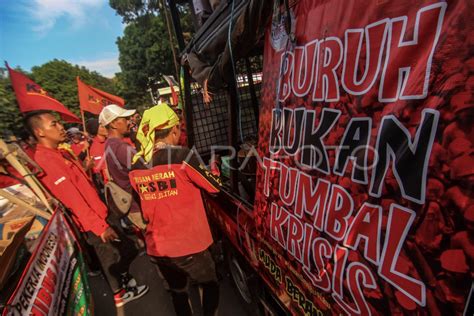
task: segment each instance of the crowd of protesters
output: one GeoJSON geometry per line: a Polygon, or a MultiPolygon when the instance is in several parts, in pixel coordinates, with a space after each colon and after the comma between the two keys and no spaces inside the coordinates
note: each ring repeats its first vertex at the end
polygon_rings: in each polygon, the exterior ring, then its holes
{"type": "MultiPolygon", "coordinates": [[[[177,315],[191,315],[187,290],[190,280],[203,288],[202,306],[206,315],[215,314],[219,297],[218,284],[213,260],[208,250],[213,242],[199,190],[215,193],[219,191],[220,180],[203,168],[192,151],[183,146],[179,115],[164,103],[145,111],[142,119],[137,112],[112,105],[106,106],[98,118],[87,121],[85,133],[74,127],[67,131],[50,112],[37,112],[26,116],[26,125],[35,139],[29,138],[24,143],[25,149],[44,170],[40,179],[56,198],[66,206],[90,245],[94,248],[115,296],[117,307],[144,294],[148,291],[147,285],[138,285],[128,271],[130,263],[137,254],[137,243],[130,236],[130,230],[142,237],[150,260],[159,267],[161,273],[168,284],[177,315]],[[112,181],[133,197],[126,217],[115,210],[114,204],[104,198],[104,185],[112,181]]],[[[421,279],[427,284],[427,307],[432,315],[439,315],[452,311],[461,315],[466,302],[465,294],[470,287],[474,265],[474,201],[472,197],[474,148],[472,123],[474,115],[473,109],[455,95],[452,99],[453,120],[442,126],[439,140],[434,144],[429,165],[429,172],[436,175],[429,178],[427,185],[427,202],[415,224],[414,234],[400,254],[398,269],[405,274],[421,279]]],[[[420,308],[400,292],[385,287],[364,291],[375,307],[386,297],[394,314],[410,314],[419,312],[420,308]]],[[[394,174],[388,174],[382,206],[386,210],[397,195],[398,186],[394,174]]],[[[337,181],[360,202],[367,200],[368,195],[345,176],[337,181]]],[[[354,254],[349,260],[355,261],[363,260],[362,256],[354,254]]],[[[410,116],[403,121],[410,127],[410,116]]],[[[341,121],[341,132],[347,122],[341,121]]]]}
{"type": "Polygon", "coordinates": [[[200,191],[219,192],[220,182],[218,177],[206,172],[191,150],[183,147],[179,114],[165,103],[145,111],[143,120],[135,110],[128,110],[116,105],[107,105],[97,118],[88,119],[83,132],[77,126],[66,130],[52,111],[34,111],[25,116],[25,126],[31,136],[23,143],[23,147],[42,169],[39,179],[52,195],[64,205],[89,246],[94,250],[98,262],[114,294],[115,305],[119,307],[146,294],[149,289],[148,285],[139,285],[129,271],[130,265],[144,246],[152,262],[156,264],[169,286],[175,310],[178,315],[192,315],[192,309],[189,304],[188,289],[190,282],[201,286],[203,291],[202,308],[205,315],[216,315],[219,298],[219,289],[214,262],[208,249],[213,242],[200,191]],[[131,201],[125,212],[118,207],[107,188],[112,183],[131,196],[131,201]],[[162,187],[162,184],[137,182],[136,178],[147,178],[150,174],[169,174],[168,187],[162,187]],[[143,195],[153,191],[160,191],[160,198],[151,199],[143,195]],[[172,189],[175,194],[163,194],[172,189]]]}
{"type": "Polygon", "coordinates": [[[95,251],[114,296],[115,303],[118,307],[132,300],[143,296],[149,290],[147,285],[139,285],[129,272],[130,265],[138,253],[133,242],[124,231],[117,215],[109,210],[99,196],[98,191],[86,171],[91,164],[85,156],[86,165],[81,164],[80,156],[84,150],[78,146],[88,147],[88,140],[82,140],[77,131],[73,131],[72,135],[73,139],[71,146],[65,146],[64,141],[68,135],[63,126],[53,114],[47,111],[40,111],[29,114],[25,119],[26,127],[38,142],[34,154],[34,159],[41,168],[43,173],[38,176],[41,182],[70,212],[71,216],[87,242],[95,251]],[[63,149],[68,147],[72,150],[63,149]],[[63,144],[60,149],[59,144],[63,144]]]}

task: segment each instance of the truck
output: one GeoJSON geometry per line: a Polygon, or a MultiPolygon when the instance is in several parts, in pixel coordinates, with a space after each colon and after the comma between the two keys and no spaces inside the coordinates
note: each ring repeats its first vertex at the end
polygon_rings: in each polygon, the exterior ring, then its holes
{"type": "Polygon", "coordinates": [[[184,64],[184,94],[188,144],[204,159],[220,164],[224,185],[219,196],[204,194],[205,205],[217,239],[222,243],[227,264],[238,291],[252,314],[279,315],[472,315],[474,311],[473,287],[474,265],[474,97],[474,35],[473,2],[465,0],[442,1],[328,0],[221,1],[187,44],[182,38],[176,1],[170,0],[169,5],[184,64]]]}

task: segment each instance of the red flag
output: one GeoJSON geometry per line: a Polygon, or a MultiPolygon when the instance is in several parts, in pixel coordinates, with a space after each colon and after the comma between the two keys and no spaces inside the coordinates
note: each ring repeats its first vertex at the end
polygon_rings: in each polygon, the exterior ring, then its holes
{"type": "Polygon", "coordinates": [[[123,107],[125,103],[124,99],[95,88],[84,83],[77,76],[78,92],[80,104],[81,111],[86,111],[98,115],[104,107],[110,104],[115,104],[123,107]]]}
{"type": "Polygon", "coordinates": [[[48,110],[58,112],[63,120],[70,123],[82,122],[77,116],[67,109],[62,103],[48,95],[48,94],[45,90],[22,73],[11,69],[7,63],[5,63],[9,73],[12,84],[18,103],[21,112],[24,113],[41,110],[48,110]]]}
{"type": "Polygon", "coordinates": [[[172,106],[177,106],[179,102],[179,99],[177,94],[175,90],[173,81],[171,77],[164,75],[163,74],[163,78],[166,80],[170,87],[173,101],[172,102],[172,106]]]}

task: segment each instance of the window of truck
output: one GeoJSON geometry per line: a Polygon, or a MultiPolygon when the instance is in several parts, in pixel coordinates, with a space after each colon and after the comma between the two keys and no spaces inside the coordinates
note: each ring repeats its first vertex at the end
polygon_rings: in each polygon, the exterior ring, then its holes
{"type": "MultiPolygon", "coordinates": [[[[262,60],[260,55],[237,61],[237,72],[236,81],[239,107],[237,111],[237,121],[235,125],[234,135],[230,136],[231,130],[228,92],[224,90],[213,94],[212,101],[205,103],[203,99],[202,88],[198,83],[191,85],[191,97],[192,111],[187,112],[192,118],[193,124],[192,128],[192,136],[194,140],[194,148],[200,154],[204,161],[217,160],[225,188],[238,196],[244,201],[250,203],[254,201],[257,162],[254,154],[256,150],[258,125],[258,113],[261,85],[261,74],[262,60]],[[233,174],[237,179],[237,185],[233,188],[232,181],[233,174]],[[236,143],[234,148],[229,138],[236,138],[236,143]],[[236,161],[237,167],[232,167],[232,160],[236,161]]],[[[191,132],[188,128],[188,134],[191,132]]]]}

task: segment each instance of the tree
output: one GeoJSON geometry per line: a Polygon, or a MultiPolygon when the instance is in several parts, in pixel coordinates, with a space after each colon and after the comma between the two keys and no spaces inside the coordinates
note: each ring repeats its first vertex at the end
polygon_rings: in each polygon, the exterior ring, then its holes
{"type": "MultiPolygon", "coordinates": [[[[121,92],[132,108],[151,105],[148,89],[150,81],[162,81],[162,75],[176,75],[176,71],[172,47],[178,51],[177,43],[174,37],[174,30],[167,27],[163,0],[109,0],[110,5],[122,18],[124,22],[128,24],[124,31],[124,35],[116,40],[119,50],[119,61],[122,72],[117,77],[121,92]]],[[[189,9],[185,6],[179,6],[184,32],[190,34],[193,28],[189,9]]]]}
{"type": "Polygon", "coordinates": [[[148,94],[147,90],[149,81],[159,79],[164,74],[171,74],[175,72],[174,67],[171,46],[166,36],[167,32],[162,16],[147,15],[139,18],[136,21],[132,22],[125,28],[123,37],[117,38],[117,43],[119,50],[119,61],[122,72],[119,77],[123,84],[125,98],[133,105],[139,105],[148,94]]]}
{"type": "MultiPolygon", "coordinates": [[[[7,137],[12,134],[19,134],[22,128],[22,116],[19,110],[11,83],[7,75],[8,73],[7,68],[0,67],[0,133],[0,137],[7,137]]],[[[20,71],[22,70],[17,68],[16,70],[20,71]]]]}
{"type": "Polygon", "coordinates": [[[109,0],[110,7],[114,9],[122,18],[124,23],[129,23],[135,21],[139,18],[143,16],[149,15],[159,11],[160,5],[161,0],[109,0]]]}
{"type": "MultiPolygon", "coordinates": [[[[106,78],[94,71],[90,71],[84,67],[73,65],[63,60],[56,60],[56,59],[39,66],[32,67],[32,73],[27,73],[18,68],[14,69],[24,73],[43,88],[54,98],[61,102],[73,112],[80,117],[80,113],[76,79],[77,75],[86,83],[107,92],[117,95],[121,95],[117,86],[119,81],[106,78]]],[[[20,112],[8,74],[7,68],[0,68],[0,136],[9,136],[6,134],[13,134],[17,135],[21,134],[23,129],[22,120],[23,116],[20,112]]]]}
{"type": "Polygon", "coordinates": [[[31,78],[56,99],[61,102],[73,112],[80,117],[80,113],[76,77],[79,76],[83,82],[110,93],[117,94],[117,90],[112,80],[104,77],[94,71],[90,71],[83,66],[73,65],[63,60],[54,60],[46,63],[40,66],[36,66],[32,68],[31,78]]]}

